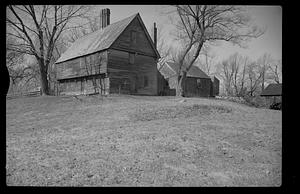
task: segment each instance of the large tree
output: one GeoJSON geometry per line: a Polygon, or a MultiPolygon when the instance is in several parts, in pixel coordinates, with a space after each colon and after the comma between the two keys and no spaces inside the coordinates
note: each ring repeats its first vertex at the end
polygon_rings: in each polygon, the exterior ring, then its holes
{"type": "Polygon", "coordinates": [[[181,39],[184,44],[183,48],[179,54],[177,62],[179,66],[178,85],[177,83],[176,94],[178,96],[184,96],[184,88],[183,88],[187,73],[199,55],[202,48],[205,43],[209,43],[221,40],[231,42],[238,45],[243,46],[243,43],[251,38],[256,38],[263,34],[263,31],[255,26],[250,27],[250,18],[242,7],[238,6],[201,5],[176,5],[176,11],[179,21],[176,26],[178,33],[178,38],[181,39]],[[186,57],[191,55],[188,53],[192,53],[192,57],[187,61],[186,57]]]}
{"type": "Polygon", "coordinates": [[[45,95],[49,95],[48,73],[50,63],[53,58],[53,51],[58,40],[64,31],[71,28],[70,24],[73,19],[82,16],[87,12],[88,8],[87,6],[70,5],[44,5],[40,6],[26,5],[9,5],[7,8],[6,25],[7,23],[7,36],[17,39],[18,44],[11,44],[9,47],[11,51],[22,53],[34,56],[39,67],[42,92],[45,95]]]}

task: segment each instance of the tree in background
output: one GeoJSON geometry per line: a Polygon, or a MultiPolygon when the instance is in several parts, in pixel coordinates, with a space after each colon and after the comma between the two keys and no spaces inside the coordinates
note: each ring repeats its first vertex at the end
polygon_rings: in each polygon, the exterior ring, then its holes
{"type": "Polygon", "coordinates": [[[10,86],[9,91],[10,95],[12,92],[13,94],[22,92],[29,88],[37,87],[36,86],[39,79],[39,74],[37,66],[33,63],[29,62],[28,57],[23,53],[17,52],[10,49],[10,45],[15,44],[13,45],[17,44],[16,39],[12,39],[8,38],[6,42],[6,65],[8,69],[10,81],[10,86]],[[26,87],[24,89],[24,86],[28,86],[26,87]]]}
{"type": "Polygon", "coordinates": [[[220,63],[217,66],[217,70],[218,74],[221,78],[223,82],[225,89],[226,95],[233,95],[233,90],[232,86],[234,74],[234,69],[232,65],[232,63],[230,63],[229,59],[225,59],[227,60],[224,60],[220,63]]]}
{"type": "Polygon", "coordinates": [[[245,85],[246,87],[246,69],[250,61],[250,59],[246,56],[247,57],[243,57],[243,62],[242,60],[243,65],[243,69],[241,73],[240,74],[239,79],[238,83],[239,81],[239,87],[240,85],[239,89],[240,88],[238,93],[237,96],[241,97],[245,96],[246,92],[247,87],[246,89],[245,85]]]}
{"type": "Polygon", "coordinates": [[[282,83],[282,60],[278,60],[276,61],[275,61],[269,65],[270,74],[269,75],[269,79],[276,83],[282,83]]]}
{"type": "Polygon", "coordinates": [[[266,75],[268,72],[269,68],[272,63],[272,59],[270,54],[266,53],[265,52],[262,56],[257,59],[257,64],[259,65],[261,77],[261,91],[263,91],[265,87],[265,83],[267,78],[267,75],[266,75]]]}
{"type": "Polygon", "coordinates": [[[71,21],[82,16],[87,12],[89,8],[88,6],[69,5],[35,5],[37,6],[29,5],[9,5],[7,8],[7,15],[6,19],[7,29],[7,36],[10,37],[15,38],[17,44],[10,44],[9,49],[13,51],[29,55],[34,56],[37,62],[39,69],[41,86],[43,95],[49,95],[48,73],[50,63],[53,58],[53,53],[56,43],[65,30],[72,28],[71,21]]]}
{"type": "Polygon", "coordinates": [[[264,84],[269,82],[273,79],[277,80],[276,68],[278,69],[275,63],[270,54],[265,53],[256,60],[252,62],[247,56],[243,56],[238,53],[234,53],[234,54],[225,59],[217,65],[217,73],[222,79],[225,89],[226,95],[243,97],[247,94],[246,90],[248,89],[248,93],[250,96],[254,96],[260,91],[264,89],[264,84]]]}
{"type": "Polygon", "coordinates": [[[263,34],[263,31],[255,26],[251,27],[249,26],[250,18],[242,7],[238,6],[218,6],[214,5],[210,6],[206,5],[175,5],[176,13],[179,18],[176,26],[178,33],[177,37],[182,43],[183,47],[178,56],[178,61],[180,74],[178,76],[178,82],[176,90],[176,96],[184,96],[184,84],[187,73],[198,57],[202,48],[204,43],[218,41],[222,40],[231,42],[238,45],[243,46],[243,43],[251,38],[256,38],[263,34]],[[189,60],[185,59],[188,55],[193,57],[189,60]]]}
{"type": "MultiPolygon", "coordinates": [[[[200,52],[199,59],[198,57],[201,70],[203,70],[206,74],[210,76],[213,72],[211,71],[213,66],[215,62],[214,60],[215,60],[216,55],[212,53],[210,53],[210,49],[207,45],[206,47],[203,47],[202,52],[200,52]],[[203,56],[202,59],[200,56],[203,56]]],[[[197,60],[194,62],[197,63],[197,60]]]]}
{"type": "Polygon", "coordinates": [[[249,88],[248,91],[250,96],[254,96],[256,90],[259,84],[262,77],[262,73],[261,73],[259,65],[255,62],[251,62],[248,66],[246,71],[247,71],[248,78],[249,80],[249,85],[248,83],[249,88]]]}

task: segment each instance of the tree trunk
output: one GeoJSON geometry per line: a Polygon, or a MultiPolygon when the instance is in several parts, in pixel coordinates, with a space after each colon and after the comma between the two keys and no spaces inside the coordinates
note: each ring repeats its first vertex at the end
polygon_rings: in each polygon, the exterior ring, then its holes
{"type": "Polygon", "coordinates": [[[265,75],[265,68],[263,69],[262,78],[262,90],[261,88],[262,92],[264,89],[265,75]]]}
{"type": "Polygon", "coordinates": [[[185,95],[184,91],[185,87],[183,86],[185,86],[186,76],[187,73],[184,71],[183,71],[181,76],[178,77],[178,80],[176,90],[176,96],[179,96],[184,97],[185,95]]]}
{"type": "Polygon", "coordinates": [[[45,70],[43,62],[39,61],[40,71],[41,76],[40,74],[41,83],[42,95],[50,95],[49,88],[49,86],[47,76],[47,71],[45,70]]]}

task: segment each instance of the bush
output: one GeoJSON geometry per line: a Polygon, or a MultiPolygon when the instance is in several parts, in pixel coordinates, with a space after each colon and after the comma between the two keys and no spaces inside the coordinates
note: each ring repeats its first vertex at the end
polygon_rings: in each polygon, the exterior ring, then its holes
{"type": "Polygon", "coordinates": [[[250,96],[246,95],[245,97],[244,95],[244,98],[246,102],[246,104],[248,104],[250,106],[259,107],[257,108],[262,107],[267,107],[267,104],[265,99],[263,98],[265,97],[257,96],[250,96]]]}
{"type": "Polygon", "coordinates": [[[278,110],[282,110],[282,103],[280,102],[278,103],[273,103],[270,107],[270,109],[278,110]]]}

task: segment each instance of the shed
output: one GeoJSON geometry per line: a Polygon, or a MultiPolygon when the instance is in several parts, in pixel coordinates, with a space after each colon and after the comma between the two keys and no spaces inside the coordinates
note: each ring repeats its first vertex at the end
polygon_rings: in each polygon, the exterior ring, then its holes
{"type": "MultiPolygon", "coordinates": [[[[187,73],[187,78],[185,83],[184,90],[185,96],[188,96],[211,97],[218,95],[219,85],[219,81],[214,75],[212,78],[210,77],[197,66],[193,65],[189,70],[187,73]]],[[[177,63],[171,62],[165,62],[160,69],[161,73],[168,82],[171,89],[176,89],[178,80],[177,79],[179,72],[179,66],[177,63]]]]}
{"type": "Polygon", "coordinates": [[[264,89],[260,95],[261,96],[281,96],[282,94],[282,85],[281,83],[277,84],[274,83],[270,84],[264,89]]]}
{"type": "Polygon", "coordinates": [[[157,61],[160,57],[155,45],[146,28],[139,13],[133,15],[110,25],[110,9],[105,9],[101,11],[102,23],[102,29],[89,34],[75,41],[61,56],[56,62],[57,81],[59,85],[57,93],[60,95],[69,94],[89,94],[98,93],[102,94],[119,93],[133,94],[156,95],[159,93],[158,80],[159,74],[157,68],[157,61]]]}
{"type": "Polygon", "coordinates": [[[274,84],[276,83],[271,83],[273,84],[270,84],[264,89],[260,95],[260,96],[265,97],[266,101],[266,104],[269,106],[275,103],[281,103],[282,101],[282,84],[280,83],[274,84]]]}

